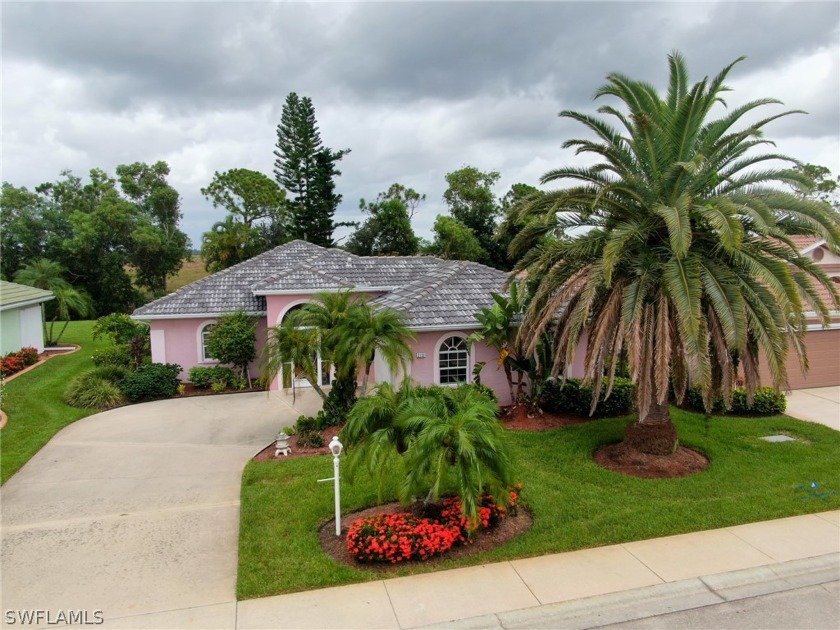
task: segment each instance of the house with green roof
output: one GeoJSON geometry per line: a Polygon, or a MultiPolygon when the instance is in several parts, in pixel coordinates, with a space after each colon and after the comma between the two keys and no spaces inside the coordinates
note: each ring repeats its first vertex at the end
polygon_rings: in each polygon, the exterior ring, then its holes
{"type": "Polygon", "coordinates": [[[5,281],[0,281],[0,354],[4,355],[19,350],[24,347],[35,347],[39,353],[44,351],[43,322],[42,304],[54,298],[54,294],[49,291],[5,281]]]}

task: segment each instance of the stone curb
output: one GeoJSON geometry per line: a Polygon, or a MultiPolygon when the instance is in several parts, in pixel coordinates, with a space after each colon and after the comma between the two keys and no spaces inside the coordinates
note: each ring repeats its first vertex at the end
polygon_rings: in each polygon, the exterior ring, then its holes
{"type": "Polygon", "coordinates": [[[815,557],[667,583],[604,595],[433,625],[425,628],[448,628],[460,630],[546,628],[563,628],[567,630],[582,630],[637,620],[761,595],[765,595],[840,580],[840,554],[834,553],[815,557]]]}

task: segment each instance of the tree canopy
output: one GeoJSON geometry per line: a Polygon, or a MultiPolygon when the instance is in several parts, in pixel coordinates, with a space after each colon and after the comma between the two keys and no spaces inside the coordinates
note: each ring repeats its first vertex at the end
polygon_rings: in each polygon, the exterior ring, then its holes
{"type": "Polygon", "coordinates": [[[419,240],[416,236],[411,225],[411,218],[416,207],[425,197],[412,189],[403,187],[399,184],[393,184],[387,192],[379,194],[374,202],[367,203],[363,198],[360,203],[360,209],[369,215],[362,225],[350,236],[345,247],[349,251],[358,255],[415,255],[419,248],[419,240]]]}
{"type": "Polygon", "coordinates": [[[57,262],[65,269],[67,279],[74,287],[85,290],[92,298],[96,314],[130,310],[144,301],[134,285],[144,288],[154,295],[163,294],[167,277],[176,274],[189,250],[189,239],[178,227],[181,217],[179,195],[166,181],[170,170],[164,161],[149,165],[141,163],[117,166],[115,179],[100,169],[91,169],[87,182],[67,171],[62,172],[58,181],[40,184],[34,191],[4,183],[0,197],[0,225],[3,253],[0,269],[5,277],[12,278],[25,264],[41,257],[57,262]]]}

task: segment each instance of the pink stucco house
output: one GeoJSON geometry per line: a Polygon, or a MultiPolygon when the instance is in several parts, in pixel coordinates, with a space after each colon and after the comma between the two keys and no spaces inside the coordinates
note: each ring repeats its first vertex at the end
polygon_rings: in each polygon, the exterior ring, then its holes
{"type": "MultiPolygon", "coordinates": [[[[257,334],[258,346],[265,342],[267,327],[279,324],[288,313],[310,300],[315,293],[346,290],[372,297],[375,306],[403,311],[417,339],[411,343],[414,357],[406,375],[421,385],[441,384],[448,385],[471,381],[473,368],[477,362],[487,362],[481,373],[482,383],[495,389],[502,405],[511,403],[503,370],[497,367],[498,353],[481,342],[467,348],[466,337],[478,327],[474,314],[493,303],[491,292],[501,292],[507,273],[472,262],[443,260],[427,256],[399,257],[359,257],[338,249],[326,249],[304,241],[296,240],[186,286],[135,311],[132,317],[150,323],[152,359],[156,362],[176,363],[183,367],[182,380],[190,368],[215,364],[205,348],[206,335],[219,316],[241,309],[258,319],[257,334]]],[[[387,366],[377,358],[371,380],[396,382],[405,375],[391,373],[387,366]]],[[[308,386],[307,381],[295,380],[289,368],[272,383],[272,389],[308,386]]],[[[325,363],[320,370],[321,385],[329,386],[332,377],[325,363]]],[[[253,364],[251,373],[258,374],[258,365],[253,364]]]]}

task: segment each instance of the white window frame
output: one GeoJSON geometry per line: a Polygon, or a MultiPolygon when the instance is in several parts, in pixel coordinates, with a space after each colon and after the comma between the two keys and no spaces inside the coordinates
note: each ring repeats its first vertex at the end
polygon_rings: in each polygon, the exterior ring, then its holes
{"type": "Polygon", "coordinates": [[[207,328],[216,325],[217,320],[207,320],[198,325],[197,331],[197,339],[198,361],[199,364],[210,364],[215,365],[219,363],[216,359],[205,355],[205,343],[204,336],[207,328]]]}
{"type": "Polygon", "coordinates": [[[438,339],[434,347],[434,381],[436,385],[452,387],[457,387],[461,382],[451,383],[445,383],[441,382],[440,352],[444,342],[453,337],[462,339],[467,347],[467,361],[465,379],[462,383],[469,383],[474,363],[474,349],[467,342],[468,335],[459,331],[452,331],[446,333],[438,339]]]}

